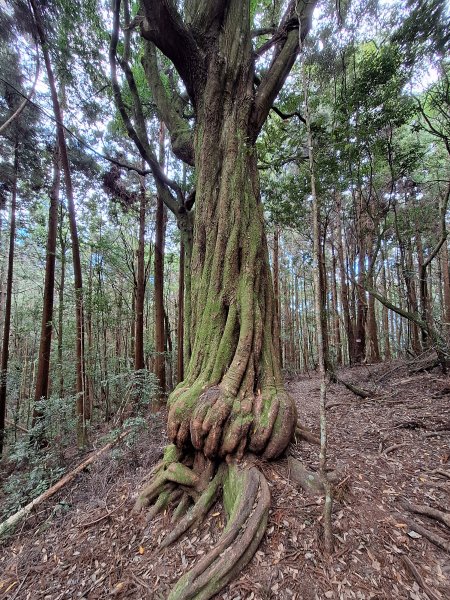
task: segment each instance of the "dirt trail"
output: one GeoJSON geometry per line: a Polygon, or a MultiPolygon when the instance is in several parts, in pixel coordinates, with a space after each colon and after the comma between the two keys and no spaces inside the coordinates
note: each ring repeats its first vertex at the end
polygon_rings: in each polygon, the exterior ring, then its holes
{"type": "MultiPolygon", "coordinates": [[[[389,375],[395,364],[344,370],[341,377],[378,390],[376,399],[361,401],[341,386],[333,384],[328,391],[330,464],[341,472],[333,514],[336,548],[333,558],[324,562],[321,551],[320,517],[323,499],[307,495],[290,481],[286,459],[273,464],[261,464],[271,486],[273,502],[268,531],[253,561],[218,598],[232,600],[304,599],[401,599],[426,600],[423,584],[430,587],[436,598],[450,598],[450,555],[415,533],[405,524],[407,516],[450,542],[450,531],[429,518],[409,514],[399,505],[402,499],[447,511],[450,507],[450,480],[434,469],[450,473],[450,381],[437,374],[421,374],[410,377],[403,367],[389,375]],[[414,565],[422,581],[413,576],[414,565]],[[379,385],[376,381],[386,373],[379,385]]],[[[162,415],[131,450],[124,449],[116,461],[110,454],[32,517],[4,544],[0,554],[0,598],[24,600],[40,599],[53,600],[82,598],[93,600],[102,598],[163,599],[176,579],[217,540],[224,526],[219,506],[212,511],[205,526],[162,553],[156,547],[164,529],[170,527],[168,515],[162,515],[148,525],[144,515],[133,517],[129,513],[135,495],[166,442],[162,415]]],[[[318,432],[318,379],[314,375],[291,382],[288,387],[298,403],[300,419],[314,432],[318,432]]],[[[290,452],[310,468],[317,468],[318,448],[301,441],[290,452]]]]}

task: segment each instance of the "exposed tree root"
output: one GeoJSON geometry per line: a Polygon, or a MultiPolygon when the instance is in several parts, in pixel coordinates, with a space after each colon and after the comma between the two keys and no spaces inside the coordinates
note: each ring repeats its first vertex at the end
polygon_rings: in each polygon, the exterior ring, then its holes
{"type": "Polygon", "coordinates": [[[428,596],[432,600],[440,600],[440,597],[435,594],[431,588],[427,585],[416,567],[412,562],[406,555],[402,555],[402,559],[407,569],[411,574],[414,578],[417,583],[423,590],[428,596]]]}
{"type": "Polygon", "coordinates": [[[181,577],[169,596],[169,600],[208,600],[227,584],[252,558],[266,530],[270,499],[269,487],[262,473],[254,466],[249,465],[244,462],[240,465],[234,462],[221,462],[211,481],[205,481],[197,471],[198,463],[202,464],[202,459],[191,461],[192,469],[179,460],[190,462],[187,458],[183,459],[173,446],[169,446],[164,459],[155,472],[152,481],[144,490],[135,505],[136,511],[154,501],[149,513],[153,516],[175,501],[179,501],[171,520],[176,524],[160,543],[163,548],[175,542],[192,527],[200,524],[221,493],[228,523],[219,541],[191,570],[181,577]],[[191,497],[194,497],[194,504],[189,508],[191,497]]]}
{"type": "Polygon", "coordinates": [[[303,426],[302,426],[298,420],[295,431],[295,438],[299,438],[304,440],[312,444],[319,445],[320,447],[320,439],[313,434],[313,433],[303,426]]]}
{"type": "Polygon", "coordinates": [[[450,543],[445,539],[441,536],[432,532],[424,527],[411,520],[412,519],[404,518],[403,519],[412,530],[415,531],[421,535],[440,548],[450,553],[450,543]]]}
{"type": "MultiPolygon", "coordinates": [[[[309,470],[297,459],[289,455],[288,461],[291,479],[296,483],[301,486],[303,490],[309,493],[321,494],[325,494],[325,486],[319,473],[309,470]]],[[[327,474],[328,483],[333,484],[339,480],[339,473],[336,471],[327,474]]]]}
{"type": "Polygon", "coordinates": [[[322,494],[324,491],[324,487],[319,474],[309,470],[298,460],[291,456],[289,456],[288,461],[290,472],[290,476],[292,480],[303,488],[307,493],[318,493],[322,494]]]}
{"type": "Polygon", "coordinates": [[[402,501],[400,504],[404,509],[414,513],[427,516],[440,522],[450,528],[450,515],[441,511],[426,505],[419,505],[402,501]]]}

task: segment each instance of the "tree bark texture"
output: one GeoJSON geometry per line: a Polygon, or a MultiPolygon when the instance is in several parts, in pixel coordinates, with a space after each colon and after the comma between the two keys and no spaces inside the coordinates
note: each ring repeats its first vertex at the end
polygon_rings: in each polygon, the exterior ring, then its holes
{"type": "Polygon", "coordinates": [[[142,178],[141,178],[140,186],[139,211],[139,236],[137,256],[137,273],[134,297],[134,371],[142,370],[145,366],[144,349],[144,313],[145,291],[145,263],[144,259],[145,241],[146,202],[145,186],[142,178]]]}
{"type": "MultiPolygon", "coordinates": [[[[158,380],[162,397],[164,396],[166,388],[165,355],[164,297],[164,254],[166,222],[167,216],[165,207],[162,199],[159,194],[157,197],[156,218],[155,241],[154,274],[155,312],[155,374],[158,380]]],[[[161,124],[160,131],[160,152],[159,161],[162,168],[164,168],[164,154],[165,156],[164,141],[165,137],[163,124],[161,124]]]]}
{"type": "Polygon", "coordinates": [[[9,355],[9,342],[11,321],[12,292],[14,261],[14,257],[16,226],[17,184],[19,158],[18,157],[18,144],[16,141],[14,153],[14,178],[12,184],[11,207],[11,216],[9,242],[9,251],[6,290],[5,315],[4,314],[3,336],[0,375],[0,457],[2,456],[3,450],[6,413],[7,386],[7,382],[9,355]]]}
{"type": "MultiPolygon", "coordinates": [[[[275,303],[259,191],[255,151],[253,145],[261,115],[254,111],[254,74],[248,3],[231,0],[226,9],[211,25],[210,35],[201,48],[204,59],[204,76],[192,84],[191,94],[195,98],[196,122],[194,146],[197,177],[192,255],[190,262],[190,321],[188,332],[191,356],[183,381],[171,395],[168,425],[169,438],[179,447],[192,446],[209,457],[236,453],[242,455],[247,449],[273,459],[283,452],[292,436],[296,419],[295,405],[284,389],[280,366],[275,303]]],[[[293,39],[294,58],[298,39],[293,39]]]]}
{"type": "Polygon", "coordinates": [[[53,326],[53,309],[55,274],[56,252],[58,221],[58,217],[60,182],[60,174],[59,151],[55,148],[53,163],[53,180],[50,195],[50,201],[48,223],[46,257],[44,291],[40,345],[39,350],[33,414],[33,426],[42,415],[39,405],[40,400],[47,398],[48,394],[50,362],[51,345],[53,326]]]}
{"type": "Polygon", "coordinates": [[[77,398],[76,403],[77,427],[77,443],[80,448],[84,447],[86,443],[85,396],[84,332],[84,318],[82,274],[77,224],[72,180],[63,125],[63,117],[57,91],[56,82],[51,64],[48,43],[39,4],[36,0],[30,0],[43,55],[51,94],[53,111],[57,125],[57,135],[61,164],[64,174],[65,189],[68,206],[68,214],[71,234],[76,308],[76,385],[77,398]]]}

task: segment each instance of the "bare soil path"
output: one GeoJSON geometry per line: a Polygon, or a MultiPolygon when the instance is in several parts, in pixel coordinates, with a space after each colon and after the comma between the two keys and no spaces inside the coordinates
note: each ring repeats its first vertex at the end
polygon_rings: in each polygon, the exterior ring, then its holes
{"type": "MultiPolygon", "coordinates": [[[[402,500],[450,512],[450,380],[437,373],[409,376],[401,363],[342,370],[341,377],[378,392],[375,398],[361,401],[340,385],[331,385],[328,391],[330,466],[340,471],[333,514],[336,547],[333,557],[325,561],[322,555],[320,520],[323,498],[307,495],[290,481],[287,460],[261,465],[272,489],[273,504],[268,531],[253,561],[219,597],[225,600],[266,600],[274,598],[298,600],[347,599],[395,599],[430,600],[450,598],[450,554],[415,532],[407,522],[408,518],[450,543],[450,531],[436,520],[413,514],[401,507],[402,500]]],[[[154,417],[150,428],[132,448],[123,447],[103,458],[22,525],[0,549],[0,599],[44,600],[121,598],[162,600],[178,577],[215,543],[224,526],[220,505],[211,512],[207,524],[162,553],[156,546],[169,524],[169,515],[161,515],[148,525],[144,515],[130,516],[133,500],[165,444],[164,415],[154,417]]],[[[288,386],[298,405],[301,421],[318,434],[318,378],[314,375],[293,380],[288,386]]],[[[317,468],[318,448],[301,440],[289,451],[311,469],[317,468]]]]}

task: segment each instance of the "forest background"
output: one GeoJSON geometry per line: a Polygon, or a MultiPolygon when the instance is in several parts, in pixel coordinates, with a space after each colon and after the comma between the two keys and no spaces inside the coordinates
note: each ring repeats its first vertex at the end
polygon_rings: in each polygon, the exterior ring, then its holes
{"type": "MultiPolygon", "coordinates": [[[[2,484],[0,522],[60,478],[67,466],[67,449],[84,448],[100,436],[131,428],[130,445],[148,425],[148,408],[160,405],[182,378],[188,359],[184,316],[184,248],[176,220],[168,209],[134,144],[118,107],[110,63],[112,20],[109,4],[90,0],[86,2],[37,2],[45,28],[47,58],[26,2],[1,3],[0,20],[0,324],[2,330],[0,397],[0,445],[7,475],[2,484]],[[69,181],[57,141],[57,124],[64,126],[71,177],[69,181]],[[50,91],[56,88],[61,112],[55,115],[50,91]],[[47,59],[55,78],[49,82],[47,59]]],[[[311,174],[311,150],[320,216],[319,280],[327,371],[336,378],[340,367],[406,358],[447,369],[450,322],[450,282],[446,216],[450,192],[450,94],[448,5],[440,0],[355,2],[319,3],[299,61],[294,66],[272,108],[257,143],[257,156],[280,334],[282,370],[288,379],[315,371],[319,363],[315,301],[311,174]]],[[[169,134],[148,88],[137,40],[129,33],[138,6],[124,2],[121,74],[117,82],[126,108],[134,106],[133,89],[125,67],[130,61],[150,144],[163,175],[191,202],[196,177],[193,169],[175,158],[169,134]]],[[[259,77],[269,68],[265,52],[284,2],[251,2],[259,77]]],[[[178,95],[178,118],[190,123],[190,104],[175,70],[161,53],[156,60],[163,85],[178,95]]]]}

